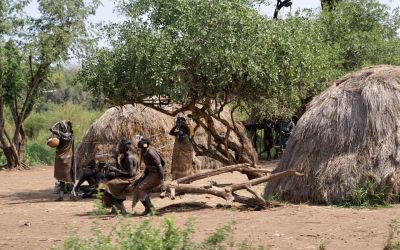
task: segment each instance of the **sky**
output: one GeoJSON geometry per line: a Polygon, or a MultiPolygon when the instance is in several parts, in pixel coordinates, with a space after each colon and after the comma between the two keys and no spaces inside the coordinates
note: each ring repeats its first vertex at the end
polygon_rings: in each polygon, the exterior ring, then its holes
{"type": "MultiPolygon", "coordinates": [[[[102,4],[96,12],[96,15],[91,17],[89,21],[96,22],[109,22],[122,21],[124,18],[120,15],[114,11],[115,1],[109,0],[101,0],[102,4]]],[[[293,0],[293,4],[291,8],[283,8],[279,13],[281,16],[290,12],[294,12],[297,10],[307,8],[320,8],[320,0],[293,0]]],[[[36,0],[33,0],[26,10],[27,14],[31,16],[38,16],[37,4],[36,0]]],[[[262,13],[268,17],[272,18],[274,10],[274,6],[273,5],[269,6],[263,6],[258,10],[262,13]]],[[[392,9],[396,7],[400,7],[400,0],[379,0],[379,2],[383,3],[391,7],[392,9]]]]}

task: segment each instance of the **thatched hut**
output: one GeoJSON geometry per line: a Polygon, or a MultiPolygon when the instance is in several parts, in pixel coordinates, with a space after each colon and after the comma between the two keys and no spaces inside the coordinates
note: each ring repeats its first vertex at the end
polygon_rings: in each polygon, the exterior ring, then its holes
{"type": "Polygon", "coordinates": [[[275,172],[284,171],[293,168],[306,175],[301,178],[291,177],[270,183],[266,186],[265,195],[276,195],[285,200],[293,202],[334,203],[341,202],[347,199],[351,199],[355,189],[372,183],[375,189],[384,190],[388,193],[399,193],[398,187],[400,172],[400,67],[396,66],[381,65],[364,69],[348,75],[333,83],[331,87],[312,100],[306,111],[297,124],[288,142],[287,148],[275,172]]]}
{"type": "MultiPolygon", "coordinates": [[[[117,144],[120,139],[125,138],[135,141],[135,135],[138,134],[150,137],[154,146],[161,152],[167,164],[167,170],[170,171],[172,152],[175,138],[168,134],[174,123],[174,118],[139,104],[134,105],[126,105],[122,107],[114,107],[109,109],[98,119],[91,125],[84,136],[76,154],[77,164],[78,168],[80,168],[97,154],[114,154],[117,144]]],[[[222,166],[222,164],[208,157],[199,156],[194,158],[197,168],[217,168],[222,166]]],[[[195,134],[194,138],[197,144],[206,145],[208,137],[203,129],[198,129],[195,134]]],[[[251,147],[251,155],[247,158],[257,158],[257,153],[251,146],[251,143],[247,138],[244,143],[247,147],[251,147]]],[[[222,124],[215,122],[216,130],[222,135],[226,132],[222,124]]],[[[230,112],[226,109],[220,116],[230,118],[230,112]]],[[[239,138],[231,133],[232,139],[239,143],[239,138]]],[[[239,129],[244,133],[246,129],[238,122],[239,129]]]]}

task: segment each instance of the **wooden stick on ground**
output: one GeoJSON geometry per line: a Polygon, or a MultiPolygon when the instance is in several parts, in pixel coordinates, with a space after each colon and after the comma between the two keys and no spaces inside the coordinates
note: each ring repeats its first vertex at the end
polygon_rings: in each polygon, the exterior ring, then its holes
{"type": "Polygon", "coordinates": [[[171,197],[175,198],[175,192],[180,193],[203,194],[210,194],[224,199],[228,202],[237,202],[255,207],[266,207],[267,203],[261,196],[251,189],[251,187],[269,181],[287,177],[290,176],[303,176],[303,174],[299,173],[294,170],[290,170],[261,177],[242,183],[230,185],[223,188],[217,187],[212,185],[198,186],[191,184],[186,184],[191,182],[212,176],[228,172],[237,171],[244,167],[243,164],[230,166],[220,169],[185,177],[171,182],[166,183],[167,189],[172,193],[171,197]],[[250,198],[236,194],[235,191],[241,190],[244,189],[251,193],[254,197],[250,198]]]}

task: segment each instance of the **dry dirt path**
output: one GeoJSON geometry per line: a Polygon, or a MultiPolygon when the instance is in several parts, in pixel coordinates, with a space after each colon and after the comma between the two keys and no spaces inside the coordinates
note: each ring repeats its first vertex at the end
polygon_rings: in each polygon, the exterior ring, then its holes
{"type": "MultiPolygon", "coordinates": [[[[203,195],[199,196],[188,195],[173,201],[166,199],[162,200],[157,198],[153,201],[158,209],[173,203],[204,201],[213,208],[195,209],[188,211],[174,211],[154,218],[155,223],[160,223],[166,216],[175,216],[178,225],[182,225],[190,218],[195,218],[196,236],[197,240],[203,239],[215,229],[233,220],[236,222],[235,241],[248,240],[256,245],[261,244],[272,249],[317,249],[323,240],[328,249],[383,249],[388,235],[388,226],[392,218],[400,218],[400,205],[391,208],[377,209],[345,209],[326,206],[288,205],[263,211],[242,211],[238,209],[214,208],[218,203],[224,204],[223,200],[203,195]]],[[[54,246],[61,246],[65,236],[69,233],[70,229],[79,226],[79,233],[87,236],[94,221],[99,221],[100,228],[110,228],[117,220],[111,217],[101,218],[93,218],[88,214],[93,208],[93,200],[54,202],[55,196],[52,192],[54,181],[51,167],[37,167],[27,171],[0,171],[0,249],[48,249],[54,246]]],[[[245,179],[239,174],[227,174],[213,179],[220,183],[228,183],[237,182],[245,179]]],[[[139,223],[144,219],[139,217],[130,217],[123,219],[130,223],[139,223]]],[[[125,204],[129,208],[129,201],[125,204]]],[[[138,211],[142,209],[138,204],[138,211]]]]}

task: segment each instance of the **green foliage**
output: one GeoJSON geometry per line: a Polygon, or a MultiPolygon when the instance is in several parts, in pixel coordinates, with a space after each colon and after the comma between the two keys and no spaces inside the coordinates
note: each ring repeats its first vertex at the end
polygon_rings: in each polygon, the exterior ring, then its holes
{"type": "Polygon", "coordinates": [[[25,0],[14,0],[0,4],[0,104],[0,114],[1,122],[6,106],[12,114],[15,131],[6,131],[14,139],[8,140],[4,129],[0,129],[1,147],[13,149],[7,151],[10,155],[7,165],[11,168],[21,164],[23,155],[19,153],[25,151],[25,141],[23,126],[25,119],[30,115],[36,104],[49,85],[48,78],[55,64],[68,59],[68,54],[71,50],[79,54],[85,47],[92,45],[88,35],[85,20],[92,15],[99,4],[99,0],[37,0],[39,17],[33,18],[24,13],[23,8],[31,1],[25,0]]]}
{"type": "Polygon", "coordinates": [[[233,229],[233,223],[230,223],[218,229],[201,243],[192,242],[191,236],[195,233],[193,226],[192,221],[188,222],[182,230],[175,225],[174,219],[170,218],[166,218],[164,222],[161,226],[154,226],[151,219],[144,220],[141,224],[137,225],[125,224],[118,224],[108,235],[102,234],[100,230],[96,229],[92,230],[93,236],[89,239],[81,239],[75,231],[64,241],[64,250],[99,249],[111,249],[152,250],[170,250],[211,249],[241,249],[245,250],[256,249],[265,249],[261,246],[255,248],[248,242],[242,242],[236,243],[232,241],[233,229]]]}
{"type": "Polygon", "coordinates": [[[346,72],[355,70],[368,65],[387,63],[385,64],[400,64],[400,51],[398,47],[400,40],[397,32],[400,27],[400,16],[399,9],[394,9],[391,14],[388,7],[374,0],[347,0],[339,3],[333,11],[323,13],[320,19],[326,38],[326,44],[335,49],[340,59],[340,63],[337,65],[339,70],[346,72]]]}
{"type": "Polygon", "coordinates": [[[49,147],[44,143],[39,144],[34,142],[29,142],[27,145],[26,150],[25,163],[29,165],[38,165],[42,164],[46,165],[53,164],[54,162],[55,154],[54,150],[49,147]]]}
{"type": "Polygon", "coordinates": [[[387,242],[384,248],[384,250],[399,250],[400,248],[400,242],[398,238],[399,238],[400,233],[399,228],[400,230],[400,224],[398,220],[396,219],[392,219],[390,224],[389,225],[389,234],[387,242]]]}
{"type": "Polygon", "coordinates": [[[104,193],[99,190],[101,189],[98,189],[96,195],[95,194],[94,204],[94,208],[91,213],[92,215],[97,216],[101,215],[105,215],[109,214],[109,209],[105,207],[104,206],[102,201],[104,194],[104,193]]]}
{"type": "Polygon", "coordinates": [[[122,24],[108,26],[105,31],[113,47],[100,49],[86,60],[80,73],[80,80],[97,93],[101,93],[115,103],[139,102],[148,97],[158,95],[163,96],[176,103],[184,104],[195,103],[202,103],[209,99],[223,103],[244,103],[249,106],[270,107],[268,111],[270,116],[288,116],[288,112],[293,112],[301,105],[301,101],[323,88],[326,81],[337,75],[330,72],[332,65],[335,61],[331,56],[331,49],[325,49],[324,38],[315,22],[301,17],[296,17],[289,20],[273,22],[268,20],[255,10],[248,1],[238,0],[215,0],[211,1],[183,0],[167,1],[151,0],[127,1],[123,8],[131,19],[122,24]]]}
{"type": "Polygon", "coordinates": [[[400,19],[397,10],[390,14],[388,8],[374,0],[351,0],[339,1],[331,11],[315,12],[300,12],[283,20],[268,20],[254,9],[254,1],[236,0],[214,0],[210,1],[184,0],[163,1],[159,0],[127,0],[119,8],[128,15],[129,20],[121,24],[114,24],[106,27],[103,32],[107,37],[112,47],[99,49],[86,60],[80,73],[80,81],[86,84],[98,94],[104,94],[112,103],[140,102],[149,97],[159,96],[183,105],[191,103],[202,104],[211,99],[222,105],[227,102],[233,105],[239,104],[247,109],[256,110],[259,115],[274,118],[286,118],[291,116],[312,97],[324,90],[331,81],[341,75],[367,65],[382,63],[400,64],[400,40],[396,32],[399,27],[400,19]]]}
{"type": "Polygon", "coordinates": [[[352,192],[351,197],[338,205],[341,207],[370,208],[383,207],[389,206],[388,199],[388,195],[383,187],[379,187],[376,181],[372,180],[373,179],[368,179],[365,184],[360,185],[355,188],[352,192]]]}

